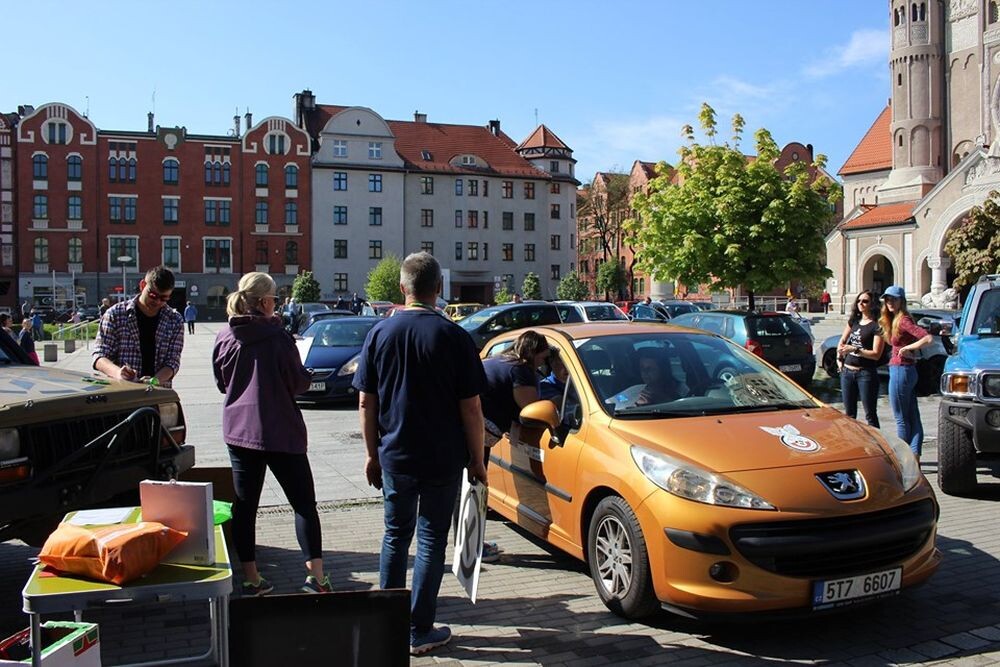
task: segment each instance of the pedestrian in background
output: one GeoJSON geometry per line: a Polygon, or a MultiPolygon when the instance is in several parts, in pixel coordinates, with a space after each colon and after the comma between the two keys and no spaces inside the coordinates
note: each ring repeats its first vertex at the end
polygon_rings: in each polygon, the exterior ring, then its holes
{"type": "Polygon", "coordinates": [[[363,309],[364,301],[358,296],[357,292],[353,292],[353,297],[350,304],[350,309],[355,315],[359,315],[363,309]]]}
{"type": "Polygon", "coordinates": [[[821,305],[825,314],[829,314],[832,298],[828,290],[824,289],[820,299],[821,305]]]}
{"type": "Polygon", "coordinates": [[[187,324],[187,330],[188,334],[194,334],[195,330],[195,324],[197,317],[197,309],[191,301],[187,301],[187,303],[183,313],[184,319],[187,324]]]}
{"type": "Polygon", "coordinates": [[[99,315],[97,316],[102,319],[106,311],[109,310],[111,306],[110,298],[104,298],[101,303],[98,309],[99,315]]]}
{"type": "Polygon", "coordinates": [[[797,302],[793,296],[788,296],[785,308],[785,312],[791,314],[797,314],[799,311],[799,306],[797,302]]]}
{"type": "Polygon", "coordinates": [[[31,310],[31,323],[32,333],[35,340],[43,340],[44,336],[44,325],[42,316],[37,310],[31,310]]]}
{"type": "Polygon", "coordinates": [[[308,593],[332,592],[332,585],[323,571],[321,529],[316,504],[314,482],[307,454],[307,429],[294,397],[308,389],[312,376],[303,366],[294,342],[275,313],[277,303],[276,284],[269,274],[254,272],[242,276],[236,291],[227,298],[228,325],[218,333],[213,353],[213,369],[218,389],[226,395],[223,406],[223,438],[230,456],[236,498],[233,507],[233,538],[244,576],[243,595],[263,596],[273,590],[273,585],[261,576],[257,567],[255,532],[257,511],[267,469],[271,470],[295,512],[295,531],[308,574],[301,590],[308,593]]]}
{"type": "Polygon", "coordinates": [[[19,345],[22,349],[29,357],[35,365],[40,365],[40,361],[35,349],[34,341],[32,331],[31,321],[25,318],[22,322],[22,329],[19,334],[17,340],[19,345]]]}
{"type": "Polygon", "coordinates": [[[28,318],[32,312],[32,308],[30,302],[26,299],[21,306],[21,310],[22,320],[28,318]]]}
{"type": "Polygon", "coordinates": [[[884,333],[892,346],[892,354],[889,364],[889,396],[897,427],[897,435],[907,443],[919,461],[924,434],[917,403],[916,388],[918,377],[916,367],[917,351],[934,341],[927,331],[915,324],[908,312],[904,288],[894,285],[887,288],[883,296],[883,305],[879,322],[884,333]]]}
{"type": "Polygon", "coordinates": [[[447,318],[439,316],[433,305],[442,285],[441,268],[430,253],[420,252],[407,256],[400,268],[400,287],[407,307],[379,322],[368,332],[352,385],[358,390],[361,425],[367,452],[365,471],[369,484],[383,491],[385,528],[380,555],[380,588],[406,588],[407,553],[416,528],[418,543],[411,588],[410,653],[416,656],[451,641],[451,630],[446,626],[435,627],[437,600],[444,569],[449,528],[463,468],[467,468],[471,482],[488,483],[483,457],[483,420],[480,399],[485,380],[476,347],[467,332],[447,318]]]}
{"type": "Polygon", "coordinates": [[[877,318],[878,311],[874,294],[868,289],[858,294],[838,345],[838,361],[842,360],[841,367],[841,386],[845,412],[851,418],[857,418],[857,403],[859,396],[865,411],[866,423],[876,428],[880,427],[877,411],[879,384],[877,369],[883,352],[884,340],[877,318]]]}

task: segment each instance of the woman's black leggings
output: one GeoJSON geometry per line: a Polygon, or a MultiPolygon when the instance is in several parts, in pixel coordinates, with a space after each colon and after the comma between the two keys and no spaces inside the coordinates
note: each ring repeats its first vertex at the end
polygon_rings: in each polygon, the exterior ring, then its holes
{"type": "Polygon", "coordinates": [[[271,470],[285,494],[295,513],[295,524],[297,540],[304,556],[309,560],[322,557],[321,531],[316,504],[314,484],[309,462],[306,454],[275,453],[229,445],[228,449],[231,461],[236,498],[233,507],[232,531],[238,556],[241,562],[255,561],[255,528],[257,511],[267,468],[271,470]]]}

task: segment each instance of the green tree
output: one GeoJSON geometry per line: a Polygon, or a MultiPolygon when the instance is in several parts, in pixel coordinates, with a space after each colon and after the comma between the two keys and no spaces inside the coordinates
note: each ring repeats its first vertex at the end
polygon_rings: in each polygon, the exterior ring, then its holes
{"type": "Polygon", "coordinates": [[[945,252],[951,257],[956,275],[953,285],[957,290],[976,282],[980,276],[1000,272],[1000,193],[992,191],[984,203],[971,209],[966,219],[949,231],[946,237],[945,252]]]}
{"type": "Polygon", "coordinates": [[[318,282],[311,271],[306,271],[297,275],[293,283],[291,297],[298,303],[314,303],[319,301],[321,297],[321,290],[318,282]]]}
{"type": "MultiPolygon", "coordinates": [[[[683,129],[688,143],[679,150],[678,183],[673,186],[665,175],[651,180],[648,193],[635,195],[632,204],[639,214],[629,226],[640,254],[639,266],[657,280],[675,280],[692,285],[716,281],[722,287],[744,287],[754,308],[754,293],[770,290],[796,280],[806,282],[833,275],[825,266],[824,224],[830,219],[829,202],[838,200],[841,188],[824,177],[813,179],[806,163],[797,160],[780,172],[774,164],[781,151],[766,128],[755,132],[756,159],[748,160],[739,147],[745,121],[737,114],[732,119],[732,142],[717,143],[718,132],[714,110],[704,103],[698,117],[708,144],[697,143],[691,125],[683,129]]],[[[825,165],[825,156],[818,155],[813,167],[825,165]]]]}
{"type": "Polygon", "coordinates": [[[511,302],[513,296],[507,289],[504,285],[500,290],[496,292],[494,300],[497,305],[505,304],[511,302]]]}
{"type": "Polygon", "coordinates": [[[399,302],[403,298],[400,289],[400,272],[401,262],[399,258],[390,254],[384,258],[368,272],[365,288],[365,296],[370,301],[382,301],[399,302]]]}
{"type": "Polygon", "coordinates": [[[556,290],[556,295],[558,299],[572,300],[577,301],[586,299],[588,295],[588,287],[581,279],[576,271],[570,271],[560,280],[556,290]]]}
{"type": "Polygon", "coordinates": [[[529,272],[525,277],[522,286],[522,295],[524,299],[541,299],[541,290],[539,278],[534,272],[529,272]]]}
{"type": "Polygon", "coordinates": [[[595,282],[595,287],[599,292],[603,292],[607,299],[609,295],[613,295],[617,300],[618,295],[624,290],[627,284],[627,279],[624,267],[618,261],[613,260],[602,263],[598,270],[595,282]]]}

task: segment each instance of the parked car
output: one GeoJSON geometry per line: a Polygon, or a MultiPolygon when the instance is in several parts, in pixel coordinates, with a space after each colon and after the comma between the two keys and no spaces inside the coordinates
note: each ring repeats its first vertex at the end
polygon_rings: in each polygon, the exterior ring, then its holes
{"type": "Polygon", "coordinates": [[[99,505],[123,493],[136,490],[141,479],[171,479],[194,465],[194,447],[185,443],[186,423],[176,391],[143,383],[109,381],[93,375],[34,365],[11,338],[0,334],[0,462],[0,541],[18,538],[38,546],[68,511],[99,505]]]}
{"type": "Polygon", "coordinates": [[[950,494],[965,494],[973,492],[977,486],[977,459],[1000,453],[1000,275],[989,275],[980,279],[971,289],[958,323],[955,354],[946,360],[940,386],[942,395],[938,415],[938,481],[943,491],[950,494]]]}
{"type": "Polygon", "coordinates": [[[555,324],[561,322],[556,304],[539,301],[528,301],[522,303],[501,305],[485,308],[463,319],[457,323],[471,335],[479,350],[492,338],[507,331],[548,324],[555,324]]]}
{"type": "Polygon", "coordinates": [[[398,304],[386,301],[374,301],[370,302],[366,302],[362,309],[361,315],[365,316],[382,317],[387,316],[391,309],[398,304]]]}
{"type": "Polygon", "coordinates": [[[312,339],[303,364],[314,372],[309,390],[296,398],[300,401],[313,403],[348,400],[357,397],[356,390],[351,386],[358,364],[359,354],[369,331],[382,318],[351,315],[347,316],[321,318],[303,332],[303,339],[312,339]]]}
{"type": "Polygon", "coordinates": [[[556,304],[561,320],[566,323],[581,322],[614,321],[628,321],[629,317],[617,306],[607,302],[587,301],[575,302],[557,301],[556,304]]]}
{"type": "Polygon", "coordinates": [[[798,312],[794,312],[792,313],[787,313],[797,324],[809,334],[810,339],[814,341],[814,338],[811,327],[812,323],[810,319],[798,312]]]}
{"type": "Polygon", "coordinates": [[[690,301],[691,304],[695,306],[698,310],[705,311],[718,309],[718,306],[714,302],[708,301],[690,301]]]}
{"type": "Polygon", "coordinates": [[[680,300],[663,300],[659,301],[653,301],[654,305],[667,313],[671,319],[684,314],[699,312],[701,310],[691,302],[680,300]]]}
{"type": "Polygon", "coordinates": [[[726,337],[764,359],[805,388],[810,387],[815,370],[812,337],[787,313],[726,310],[692,312],[673,318],[671,324],[706,330],[726,337]]]}
{"type": "Polygon", "coordinates": [[[300,330],[303,334],[298,334],[304,338],[304,333],[310,327],[317,322],[328,319],[332,319],[346,317],[352,317],[356,315],[351,311],[344,309],[333,309],[324,311],[318,310],[309,313],[305,313],[300,319],[300,330]]]}
{"type": "Polygon", "coordinates": [[[664,323],[668,322],[671,318],[668,312],[664,309],[657,306],[657,302],[652,302],[648,304],[640,302],[633,305],[628,314],[633,321],[656,322],[664,323]]]}
{"type": "Polygon", "coordinates": [[[457,321],[484,308],[484,304],[476,303],[457,303],[445,305],[444,310],[445,314],[452,320],[457,321]]]}
{"type": "Polygon", "coordinates": [[[282,316],[285,322],[286,328],[293,334],[298,334],[305,330],[309,318],[316,313],[323,312],[330,312],[331,310],[326,304],[315,302],[293,304],[282,309],[282,316]]]}
{"type": "MultiPolygon", "coordinates": [[[[718,336],[691,329],[633,323],[565,324],[537,328],[565,361],[570,375],[561,398],[531,403],[520,412],[521,427],[513,444],[505,434],[491,450],[489,506],[512,523],[587,563],[598,595],[610,610],[627,618],[642,618],[663,608],[690,616],[821,610],[870,601],[922,583],[937,570],[941,556],[934,543],[939,505],[906,442],[870,428],[819,402],[752,353],[718,336]],[[670,397],[644,402],[649,376],[636,361],[655,357],[675,389],[670,397]]],[[[517,338],[516,330],[493,339],[483,350],[484,358],[517,338]]]]}

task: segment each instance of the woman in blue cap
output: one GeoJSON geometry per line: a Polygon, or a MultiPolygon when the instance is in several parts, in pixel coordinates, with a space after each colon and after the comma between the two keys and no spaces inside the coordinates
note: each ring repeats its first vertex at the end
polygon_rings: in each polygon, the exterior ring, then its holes
{"type": "Polygon", "coordinates": [[[918,376],[916,368],[917,350],[931,343],[933,339],[926,330],[916,325],[907,310],[905,291],[901,286],[893,285],[886,289],[882,297],[883,305],[879,322],[892,348],[892,354],[889,364],[889,396],[897,427],[897,435],[907,443],[919,460],[924,435],[916,399],[916,388],[918,376]]]}

